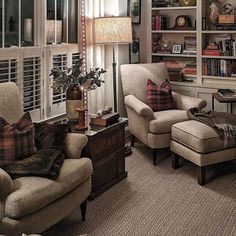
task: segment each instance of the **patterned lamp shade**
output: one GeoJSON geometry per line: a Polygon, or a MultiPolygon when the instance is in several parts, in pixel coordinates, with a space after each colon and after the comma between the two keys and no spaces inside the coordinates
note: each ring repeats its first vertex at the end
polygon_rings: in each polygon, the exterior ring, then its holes
{"type": "Polygon", "coordinates": [[[127,44],[132,42],[132,31],[131,18],[129,17],[102,17],[100,18],[95,18],[94,21],[94,43],[101,44],[107,44],[111,43],[116,44],[127,44]]]}

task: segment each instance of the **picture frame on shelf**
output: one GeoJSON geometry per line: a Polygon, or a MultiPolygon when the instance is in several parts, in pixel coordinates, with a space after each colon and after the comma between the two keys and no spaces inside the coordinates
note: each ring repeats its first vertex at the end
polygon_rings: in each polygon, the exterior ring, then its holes
{"type": "Polygon", "coordinates": [[[141,22],[141,0],[128,0],[128,4],[127,9],[128,10],[127,15],[131,17],[131,20],[132,24],[140,24],[141,22]]]}
{"type": "Polygon", "coordinates": [[[132,40],[134,41],[129,45],[129,63],[132,64],[139,63],[140,61],[140,40],[139,38],[136,38],[132,40]]]}
{"type": "Polygon", "coordinates": [[[172,53],[175,54],[181,54],[182,52],[182,45],[180,44],[173,44],[172,49],[172,53]]]}

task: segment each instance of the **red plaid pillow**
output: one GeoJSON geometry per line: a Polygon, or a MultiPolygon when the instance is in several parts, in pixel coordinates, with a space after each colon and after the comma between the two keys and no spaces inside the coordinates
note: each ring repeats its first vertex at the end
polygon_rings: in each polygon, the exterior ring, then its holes
{"type": "Polygon", "coordinates": [[[0,167],[13,162],[15,160],[20,160],[26,157],[30,156],[36,152],[36,149],[34,143],[34,126],[29,113],[25,113],[18,121],[12,124],[8,124],[4,119],[0,117],[0,167]]]}
{"type": "Polygon", "coordinates": [[[167,110],[172,109],[176,109],[176,106],[173,99],[172,94],[172,90],[169,82],[167,79],[160,84],[161,85],[156,85],[154,82],[149,79],[148,79],[146,87],[146,95],[147,105],[151,107],[154,112],[157,111],[167,110]]]}

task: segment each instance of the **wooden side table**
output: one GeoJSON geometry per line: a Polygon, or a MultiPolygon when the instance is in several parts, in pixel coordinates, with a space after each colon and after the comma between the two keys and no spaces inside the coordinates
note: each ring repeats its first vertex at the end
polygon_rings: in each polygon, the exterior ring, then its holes
{"type": "MultiPolygon", "coordinates": [[[[88,136],[88,143],[85,147],[82,152],[82,156],[89,157],[92,161],[93,165],[92,186],[92,191],[90,197],[91,201],[92,200],[123,179],[127,177],[127,173],[125,169],[125,124],[128,120],[124,118],[120,118],[118,122],[107,127],[95,126],[89,126],[88,130],[83,133],[88,136]]],[[[71,124],[72,132],[78,132],[74,128],[71,124]]]]}
{"type": "Polygon", "coordinates": [[[232,114],[233,111],[233,103],[236,103],[236,96],[235,98],[229,97],[223,97],[221,96],[217,93],[212,93],[212,110],[214,110],[214,100],[216,99],[218,102],[223,103],[230,103],[230,110],[232,114]]]}

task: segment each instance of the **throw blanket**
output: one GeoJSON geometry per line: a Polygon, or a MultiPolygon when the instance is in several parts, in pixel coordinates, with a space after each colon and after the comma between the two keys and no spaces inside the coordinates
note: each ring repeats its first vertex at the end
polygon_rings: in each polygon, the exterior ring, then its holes
{"type": "Polygon", "coordinates": [[[236,139],[236,115],[230,113],[213,111],[205,112],[197,108],[192,108],[187,111],[187,112],[189,119],[196,120],[202,122],[211,127],[217,132],[220,137],[224,139],[225,143],[225,145],[227,144],[227,140],[230,138],[236,139]]]}
{"type": "Polygon", "coordinates": [[[65,158],[63,154],[59,151],[55,149],[44,149],[40,150],[35,154],[29,157],[19,161],[16,161],[1,168],[3,169],[13,178],[17,178],[25,176],[36,176],[45,177],[54,180],[58,177],[60,170],[61,167],[65,158]]]}

